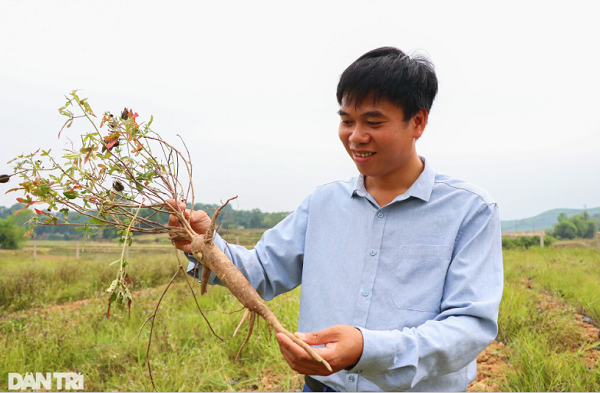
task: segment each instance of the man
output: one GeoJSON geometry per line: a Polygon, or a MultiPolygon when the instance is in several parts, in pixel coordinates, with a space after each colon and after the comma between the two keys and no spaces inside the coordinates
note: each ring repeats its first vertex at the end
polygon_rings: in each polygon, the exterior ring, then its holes
{"type": "MultiPolygon", "coordinates": [[[[439,390],[464,391],[476,375],[476,356],[496,337],[498,311],[503,285],[500,225],[497,205],[486,192],[472,185],[434,172],[428,161],[417,155],[415,143],[425,130],[430,109],[437,92],[437,81],[433,67],[427,60],[409,57],[396,48],[384,47],[366,53],[345,70],[338,85],[337,98],[340,105],[339,137],[360,173],[357,178],[325,184],[309,195],[295,212],[265,234],[253,250],[227,244],[219,236],[214,241],[241,270],[262,297],[268,300],[301,284],[299,327],[299,337],[311,345],[325,345],[315,349],[333,368],[333,375],[284,335],[277,336],[282,354],[292,369],[307,376],[305,390],[371,391],[392,390],[434,391],[439,390]]],[[[209,219],[204,212],[196,212],[192,222],[198,232],[205,232],[209,219]]],[[[179,243],[178,247],[189,253],[189,244],[179,243]]],[[[209,283],[220,283],[213,273],[209,283]]],[[[191,261],[189,271],[196,265],[192,256],[191,261]]]]}

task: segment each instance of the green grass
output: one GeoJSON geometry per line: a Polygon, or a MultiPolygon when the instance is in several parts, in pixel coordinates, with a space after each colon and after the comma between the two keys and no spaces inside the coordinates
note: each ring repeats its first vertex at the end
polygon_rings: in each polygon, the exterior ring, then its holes
{"type": "Polygon", "coordinates": [[[504,252],[506,281],[510,282],[516,278],[531,278],[533,282],[550,291],[553,295],[563,298],[569,303],[597,321],[600,321],[600,250],[588,248],[531,248],[526,251],[520,251],[508,250],[504,252]]]}
{"type": "Polygon", "coordinates": [[[504,252],[505,270],[505,288],[499,316],[499,339],[507,344],[507,354],[511,368],[496,381],[504,391],[600,391],[600,367],[584,360],[586,356],[598,356],[598,350],[592,348],[600,337],[590,339],[584,335],[580,325],[576,324],[576,313],[584,313],[598,321],[600,288],[600,250],[578,249],[531,248],[527,250],[509,250],[504,252]],[[530,289],[525,283],[530,278],[532,284],[530,289]]]}
{"type": "MultiPolygon", "coordinates": [[[[84,252],[80,253],[80,259],[75,258],[75,242],[37,242],[37,257],[34,261],[31,253],[28,249],[12,252],[4,249],[0,255],[0,314],[36,307],[100,296],[116,276],[117,265],[109,266],[110,262],[120,258],[121,248],[111,243],[92,243],[87,245],[84,252]]],[[[161,246],[145,245],[132,247],[129,254],[130,266],[128,271],[133,280],[132,291],[167,283],[178,267],[173,246],[161,246]]]]}
{"type": "MultiPolygon", "coordinates": [[[[152,391],[145,360],[149,328],[147,324],[138,340],[137,334],[144,321],[152,312],[161,293],[177,266],[173,248],[152,243],[131,247],[129,273],[133,277],[134,300],[129,319],[125,310],[113,305],[110,318],[106,319],[107,299],[102,293],[116,274],[116,265],[107,265],[119,257],[120,249],[114,244],[89,243],[79,259],[75,259],[75,242],[37,242],[38,258],[33,262],[30,249],[14,252],[3,251],[0,259],[0,391],[7,390],[8,372],[82,372],[85,377],[85,391],[127,390],[134,391],[152,391]]],[[[234,364],[235,356],[247,333],[247,325],[241,328],[236,338],[231,337],[241,317],[241,312],[230,313],[240,309],[241,305],[225,288],[211,287],[207,296],[199,297],[202,309],[216,310],[205,312],[214,330],[225,342],[215,337],[198,311],[181,274],[163,300],[156,320],[151,352],[151,362],[157,389],[166,391],[263,390],[294,391],[302,386],[303,378],[289,369],[280,354],[276,341],[263,320],[243,351],[240,361],[234,364]]],[[[297,325],[299,293],[299,288],[268,303],[285,326],[294,331],[297,325]]],[[[256,231],[248,231],[243,238],[256,239],[256,231]]],[[[197,281],[191,280],[197,292],[199,288],[197,281]]]]}
{"type": "MultiPolygon", "coordinates": [[[[122,390],[141,391],[152,391],[145,363],[149,324],[143,331],[138,341],[137,333],[144,320],[150,315],[161,291],[152,289],[135,298],[130,320],[126,311],[114,309],[106,320],[106,302],[91,301],[76,309],[54,307],[41,310],[33,310],[3,318],[0,322],[0,390],[7,390],[7,373],[74,371],[84,373],[85,390],[96,391],[122,390]]],[[[223,343],[212,335],[206,323],[200,315],[184,284],[178,284],[169,290],[163,301],[156,321],[151,353],[154,378],[158,389],[166,391],[203,391],[264,388],[260,381],[266,377],[269,383],[276,383],[280,391],[293,391],[301,385],[301,379],[283,364],[274,336],[270,337],[264,321],[244,350],[238,363],[233,362],[247,331],[246,325],[235,338],[230,337],[241,317],[241,312],[228,315],[213,311],[206,313],[216,333],[227,340],[223,343]]],[[[282,322],[293,329],[297,323],[299,292],[295,291],[280,297],[269,305],[278,313],[282,322]]],[[[230,312],[239,309],[239,303],[224,288],[214,287],[201,300],[201,306],[230,312]]]]}
{"type": "Polygon", "coordinates": [[[221,228],[218,232],[225,240],[231,243],[243,245],[248,247],[252,247],[259,241],[266,229],[241,229],[221,228]]]}
{"type": "MultiPolygon", "coordinates": [[[[125,310],[113,305],[110,318],[106,319],[106,297],[100,297],[115,275],[116,267],[107,264],[118,258],[120,250],[116,245],[89,243],[79,260],[75,259],[74,242],[37,242],[38,258],[34,262],[28,250],[12,253],[3,249],[0,260],[0,390],[6,390],[8,372],[82,372],[85,376],[85,390],[96,391],[123,390],[151,391],[145,360],[148,325],[137,340],[137,333],[144,320],[150,315],[165,283],[169,280],[177,265],[172,248],[153,238],[140,237],[130,251],[130,273],[133,278],[134,300],[129,319],[125,310]]],[[[571,248],[531,248],[505,251],[505,289],[499,317],[499,340],[506,343],[505,354],[510,365],[496,381],[504,391],[600,391],[600,369],[586,361],[585,357],[597,354],[575,320],[577,312],[600,320],[600,250],[571,248]],[[525,283],[530,277],[533,284],[529,289],[525,283]],[[544,302],[559,306],[545,307],[544,302]]],[[[240,363],[232,362],[248,330],[245,326],[237,337],[231,337],[242,313],[225,314],[239,309],[239,303],[224,288],[210,287],[208,296],[200,297],[202,307],[220,311],[209,311],[207,315],[217,333],[227,340],[223,343],[212,335],[206,323],[199,314],[181,275],[165,298],[156,321],[151,356],[155,380],[159,390],[174,391],[272,390],[291,391],[302,387],[302,378],[288,368],[281,356],[274,337],[270,337],[264,322],[245,348],[240,363]]],[[[299,288],[274,300],[268,304],[284,324],[293,332],[297,325],[299,294],[299,288]]],[[[230,241],[251,245],[259,235],[251,231],[236,230],[229,233],[230,241]]]]}

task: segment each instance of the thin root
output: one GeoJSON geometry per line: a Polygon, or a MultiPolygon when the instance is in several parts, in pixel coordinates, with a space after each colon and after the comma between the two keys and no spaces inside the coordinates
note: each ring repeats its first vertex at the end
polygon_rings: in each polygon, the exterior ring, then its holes
{"type": "Polygon", "coordinates": [[[211,220],[209,227],[205,233],[205,242],[209,242],[213,240],[214,236],[214,232],[216,224],[216,222],[219,216],[222,209],[226,207],[229,202],[237,198],[237,196],[236,196],[229,199],[219,208],[217,210],[214,214],[211,220]]]}
{"type": "Polygon", "coordinates": [[[211,271],[207,266],[203,266],[203,269],[200,282],[201,286],[201,295],[203,295],[208,292],[207,291],[207,285],[210,277],[211,271]]]}
{"type": "Polygon", "coordinates": [[[235,337],[238,331],[243,324],[246,320],[249,314],[250,314],[250,310],[249,309],[245,309],[245,311],[241,320],[234,332],[233,335],[233,337],[235,337]]]}
{"type": "Polygon", "coordinates": [[[238,361],[242,351],[245,346],[249,340],[251,336],[253,330],[256,314],[255,312],[250,312],[249,331],[236,356],[235,361],[236,362],[238,361]]]}

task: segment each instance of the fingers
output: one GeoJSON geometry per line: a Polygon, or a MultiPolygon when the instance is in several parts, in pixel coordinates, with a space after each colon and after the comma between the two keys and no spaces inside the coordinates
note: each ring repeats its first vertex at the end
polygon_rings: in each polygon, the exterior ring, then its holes
{"type": "Polygon", "coordinates": [[[192,215],[190,220],[190,224],[192,228],[196,233],[200,234],[204,234],[207,230],[211,223],[211,220],[207,213],[201,210],[195,210],[192,215]]]}
{"type": "Polygon", "coordinates": [[[336,341],[340,333],[340,329],[339,325],[337,325],[317,332],[305,333],[295,333],[295,336],[301,339],[310,345],[318,345],[325,344],[329,342],[336,341]]]}
{"type": "MultiPolygon", "coordinates": [[[[276,336],[282,355],[290,367],[295,371],[301,374],[310,375],[322,375],[324,376],[332,374],[323,364],[315,360],[301,347],[295,343],[288,337],[279,332],[276,336]]],[[[324,358],[323,348],[314,348],[315,351],[324,358]]]]}
{"type": "MultiPolygon", "coordinates": [[[[210,225],[211,219],[203,210],[194,210],[190,218],[190,210],[185,208],[186,204],[182,202],[178,202],[174,200],[170,199],[166,202],[170,205],[173,212],[181,212],[184,218],[189,220],[191,228],[198,234],[204,234],[210,225]]],[[[168,225],[174,227],[182,227],[180,220],[176,214],[171,214],[168,221],[168,225]]]]}
{"type": "Polygon", "coordinates": [[[175,211],[181,211],[185,209],[186,208],[186,204],[185,203],[180,201],[176,201],[173,199],[168,199],[166,200],[167,204],[172,205],[170,206],[165,206],[165,208],[175,211]]]}
{"type": "MultiPolygon", "coordinates": [[[[170,214],[168,222],[169,226],[178,226],[178,227],[182,226],[182,225],[179,219],[175,214],[170,214]]],[[[185,218],[189,218],[189,210],[186,210],[182,212],[185,218]]]]}
{"type": "MultiPolygon", "coordinates": [[[[301,339],[310,345],[317,345],[324,344],[324,347],[312,348],[329,363],[335,373],[347,367],[355,365],[359,360],[362,354],[363,348],[363,338],[360,330],[348,325],[336,325],[318,332],[304,333],[296,333],[295,336],[301,339]]],[[[303,349],[283,334],[278,334],[277,337],[281,352],[287,362],[294,371],[308,375],[329,375],[331,374],[321,363],[316,361],[303,349]]]]}
{"type": "Polygon", "coordinates": [[[176,248],[184,252],[188,253],[192,253],[191,248],[191,243],[189,240],[185,239],[186,240],[173,240],[173,242],[176,248]]]}

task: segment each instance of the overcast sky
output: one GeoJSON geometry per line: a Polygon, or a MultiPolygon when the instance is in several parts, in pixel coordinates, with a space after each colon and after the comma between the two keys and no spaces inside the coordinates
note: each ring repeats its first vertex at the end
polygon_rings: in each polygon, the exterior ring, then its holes
{"type": "MultiPolygon", "coordinates": [[[[146,121],[154,115],[153,129],[172,142],[179,133],[190,147],[196,171],[197,200],[211,204],[239,194],[238,208],[290,212],[319,185],[358,174],[337,136],[338,117],[335,90],[341,72],[364,52],[380,46],[396,46],[408,53],[426,54],[435,65],[440,87],[423,137],[417,143],[417,151],[428,159],[436,171],[474,183],[487,190],[499,204],[502,219],[524,218],[558,207],[579,208],[600,206],[600,99],[599,2],[413,2],[337,1],[293,2],[53,2],[0,1],[0,173],[12,172],[6,162],[18,154],[52,146],[58,152],[68,140],[56,138],[64,118],[56,112],[72,89],[80,89],[97,113],[131,107],[146,121]]],[[[11,206],[19,194],[0,194],[0,205],[11,206]]],[[[84,128],[72,127],[66,135],[74,139],[84,128]]]]}

